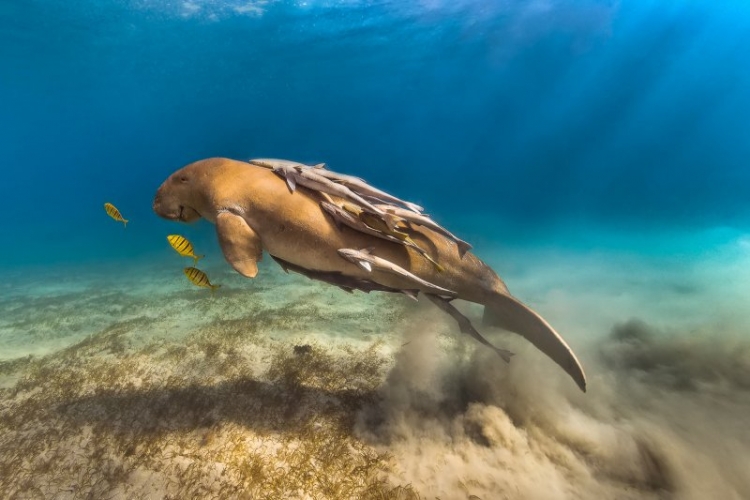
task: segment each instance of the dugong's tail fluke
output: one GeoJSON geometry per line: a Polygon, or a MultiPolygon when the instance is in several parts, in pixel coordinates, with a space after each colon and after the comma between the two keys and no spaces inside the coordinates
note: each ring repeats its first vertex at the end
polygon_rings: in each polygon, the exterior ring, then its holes
{"type": "Polygon", "coordinates": [[[582,391],[586,392],[586,378],[582,367],[575,355],[560,335],[540,316],[530,308],[511,296],[498,293],[492,296],[485,304],[483,323],[490,326],[496,326],[520,334],[553,360],[570,375],[582,391]]]}

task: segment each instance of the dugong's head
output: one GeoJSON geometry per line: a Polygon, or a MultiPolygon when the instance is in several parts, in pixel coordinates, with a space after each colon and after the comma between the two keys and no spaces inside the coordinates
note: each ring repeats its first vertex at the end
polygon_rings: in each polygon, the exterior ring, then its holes
{"type": "Polygon", "coordinates": [[[153,209],[157,215],[170,220],[177,220],[185,222],[192,222],[201,218],[200,209],[205,198],[205,171],[208,166],[205,161],[200,161],[182,168],[170,175],[158,189],[153,202],[153,209]]]}

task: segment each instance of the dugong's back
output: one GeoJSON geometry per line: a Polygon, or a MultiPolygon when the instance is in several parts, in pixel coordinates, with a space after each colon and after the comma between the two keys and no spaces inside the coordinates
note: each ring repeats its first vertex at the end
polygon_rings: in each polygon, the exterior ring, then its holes
{"type": "Polygon", "coordinates": [[[232,178],[231,186],[221,191],[226,194],[220,204],[228,207],[242,200],[243,218],[261,237],[264,249],[272,255],[294,264],[320,271],[339,271],[349,275],[369,279],[398,288],[415,288],[412,284],[389,274],[368,272],[340,257],[338,250],[344,248],[373,248],[376,255],[392,262],[426,280],[458,292],[461,298],[477,302],[487,293],[507,289],[492,269],[470,252],[460,256],[457,245],[441,234],[421,226],[411,226],[408,235],[445,269],[439,273],[432,264],[416,251],[408,247],[359,232],[344,226],[338,226],[320,206],[321,198],[317,193],[300,186],[292,193],[281,178],[268,169],[228,159],[217,171],[220,178],[232,178]]]}

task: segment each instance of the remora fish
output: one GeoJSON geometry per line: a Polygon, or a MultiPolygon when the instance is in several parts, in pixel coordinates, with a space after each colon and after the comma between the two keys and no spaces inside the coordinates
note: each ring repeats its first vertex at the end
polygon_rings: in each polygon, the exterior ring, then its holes
{"type": "MultiPolygon", "coordinates": [[[[266,158],[248,160],[248,163],[270,169],[284,178],[287,184],[289,191],[293,193],[296,189],[298,171],[305,168],[314,168],[307,165],[289,160],[266,158]]],[[[326,164],[320,164],[315,166],[315,168],[323,168],[326,164]]]]}
{"type": "Polygon", "coordinates": [[[256,159],[252,159],[248,160],[248,163],[270,169],[272,170],[278,167],[290,167],[313,168],[320,169],[325,168],[325,163],[320,163],[312,166],[289,160],[269,158],[260,158],[256,159]]]}
{"type": "Polygon", "coordinates": [[[393,274],[400,276],[431,290],[437,294],[454,296],[456,293],[450,290],[440,287],[420,278],[412,273],[397,265],[385,259],[373,255],[370,249],[362,249],[360,250],[343,248],[345,249],[338,249],[338,253],[345,259],[359,266],[369,272],[376,270],[393,274]]]}
{"type": "Polygon", "coordinates": [[[186,257],[190,257],[194,259],[195,264],[199,259],[205,257],[202,255],[195,255],[193,246],[188,239],[180,235],[173,234],[167,236],[167,239],[172,248],[180,255],[186,257]]]}
{"type": "Polygon", "coordinates": [[[325,163],[321,163],[311,166],[289,160],[265,158],[247,160],[249,163],[271,169],[287,171],[291,168],[299,169],[308,168],[315,169],[315,173],[337,183],[342,184],[359,194],[368,197],[391,203],[396,203],[404,206],[416,213],[420,213],[424,211],[422,207],[416,204],[400,199],[389,194],[370,185],[361,178],[328,170],[325,163]]]}
{"type": "Polygon", "coordinates": [[[366,208],[376,214],[383,214],[384,212],[370,203],[347,187],[343,185],[335,183],[329,179],[319,175],[310,168],[302,168],[285,165],[274,168],[273,171],[286,179],[291,192],[295,190],[297,183],[310,189],[355,202],[366,208]]]}
{"type": "Polygon", "coordinates": [[[308,269],[283,260],[272,255],[271,257],[280,265],[285,272],[292,271],[307,277],[307,278],[324,282],[335,285],[351,294],[354,290],[358,290],[368,293],[372,291],[379,291],[395,293],[401,293],[416,301],[419,289],[400,289],[388,287],[369,280],[347,276],[340,272],[317,271],[308,269]]]}
{"type": "Polygon", "coordinates": [[[365,211],[358,207],[346,203],[341,207],[350,213],[371,229],[395,239],[404,245],[414,249],[419,253],[427,260],[432,263],[436,270],[440,272],[444,272],[444,267],[437,262],[423,249],[417,245],[407,233],[401,230],[406,228],[399,228],[395,216],[388,214],[381,216],[365,211]]]}
{"type": "Polygon", "coordinates": [[[357,193],[366,197],[390,203],[394,203],[402,205],[412,212],[419,214],[424,211],[423,207],[413,203],[395,197],[366,183],[363,179],[356,177],[338,173],[315,166],[315,172],[319,175],[346,186],[357,193]]]}
{"type": "MultiPolygon", "coordinates": [[[[367,234],[412,248],[433,264],[437,269],[442,271],[443,269],[425,250],[420,247],[405,233],[401,233],[393,231],[386,227],[384,231],[374,228],[359,217],[355,212],[361,213],[365,213],[360,207],[347,206],[341,207],[333,203],[321,201],[319,205],[333,218],[337,225],[343,224],[356,230],[367,234]]],[[[374,214],[369,214],[376,219],[378,216],[374,214]]]]}
{"type": "Polygon", "coordinates": [[[447,237],[458,245],[459,252],[462,257],[466,252],[472,248],[472,245],[462,240],[438,224],[426,215],[420,214],[416,214],[408,210],[389,205],[382,204],[378,204],[377,207],[390,214],[400,217],[409,222],[424,226],[437,232],[447,237]]]}
{"type": "Polygon", "coordinates": [[[107,202],[108,203],[104,203],[104,207],[107,214],[113,219],[120,222],[123,222],[124,226],[126,227],[128,220],[124,219],[118,209],[111,203],[107,202]]]}
{"type": "Polygon", "coordinates": [[[423,294],[439,308],[453,317],[457,322],[461,331],[494,350],[503,360],[509,363],[514,353],[510,351],[496,347],[487,340],[474,328],[469,319],[460,312],[451,302],[452,299],[448,299],[432,294],[423,294]]]}
{"type": "Polygon", "coordinates": [[[186,267],[183,271],[189,280],[196,286],[209,288],[213,291],[219,288],[222,285],[215,284],[217,285],[211,284],[206,274],[202,271],[194,267],[186,267]]]}

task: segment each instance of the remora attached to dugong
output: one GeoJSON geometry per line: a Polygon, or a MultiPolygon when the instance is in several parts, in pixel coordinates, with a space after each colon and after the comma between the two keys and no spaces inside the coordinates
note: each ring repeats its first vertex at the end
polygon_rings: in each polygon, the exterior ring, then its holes
{"type": "Polygon", "coordinates": [[[321,163],[311,166],[288,160],[267,158],[252,159],[247,161],[252,164],[275,170],[280,170],[287,171],[291,168],[299,169],[306,168],[314,169],[315,173],[347,187],[368,198],[402,205],[406,207],[411,211],[417,213],[421,213],[424,209],[417,204],[400,199],[370,185],[364,180],[358,177],[353,176],[336,172],[326,169],[325,163],[321,163]]]}
{"type": "MultiPolygon", "coordinates": [[[[332,217],[335,223],[342,224],[364,233],[380,238],[410,247],[421,254],[424,258],[428,259],[441,273],[443,269],[438,263],[433,260],[429,254],[410,239],[407,234],[388,230],[388,232],[380,231],[371,227],[355,215],[346,209],[335,204],[325,201],[321,201],[320,204],[322,209],[332,217]],[[395,235],[401,235],[400,238],[395,235]]],[[[378,217],[374,214],[373,217],[378,217]]]]}
{"type": "Polygon", "coordinates": [[[417,276],[392,262],[374,255],[372,248],[362,249],[338,249],[338,253],[346,260],[359,266],[368,272],[378,271],[393,274],[411,282],[413,288],[417,288],[435,294],[444,294],[456,297],[457,293],[429,282],[417,276]]]}
{"type": "Polygon", "coordinates": [[[356,290],[362,291],[366,293],[373,291],[378,291],[403,294],[416,301],[419,290],[415,289],[396,289],[381,285],[370,280],[356,278],[348,276],[338,271],[330,272],[313,271],[297,265],[292,264],[272,255],[271,257],[280,265],[285,272],[291,271],[302,275],[314,280],[322,281],[337,286],[347,292],[352,293],[356,290]]]}
{"type": "Polygon", "coordinates": [[[455,244],[447,237],[424,226],[414,224],[409,235],[423,248],[428,248],[433,258],[443,266],[444,272],[439,272],[416,252],[405,246],[353,230],[340,230],[319,205],[320,199],[312,192],[290,193],[283,179],[269,169],[224,158],[211,158],[193,163],[171,174],[156,192],[153,207],[157,214],[168,219],[189,222],[204,218],[215,224],[220,245],[226,259],[236,271],[247,277],[256,277],[263,250],[285,261],[309,270],[322,273],[337,272],[352,278],[368,280],[393,289],[419,289],[425,293],[433,293],[429,288],[415,285],[413,280],[376,269],[371,272],[341,257],[339,249],[373,248],[373,253],[431,284],[455,292],[457,298],[485,305],[484,322],[522,335],[564,369],[584,391],[586,386],[586,379],[580,363],[565,341],[541,316],[512,296],[503,282],[492,269],[470,252],[461,257],[455,244]]]}
{"type": "Polygon", "coordinates": [[[484,345],[492,349],[505,361],[509,363],[514,353],[505,349],[497,348],[489,342],[474,328],[469,319],[458,311],[455,306],[451,303],[452,299],[447,299],[443,297],[429,293],[423,294],[439,308],[453,317],[457,322],[461,331],[469,335],[484,345]]]}
{"type": "Polygon", "coordinates": [[[424,211],[423,207],[411,202],[400,199],[370,185],[362,179],[356,177],[327,170],[319,166],[315,166],[315,171],[317,174],[344,185],[357,192],[371,199],[386,201],[384,202],[399,204],[405,206],[410,211],[418,214],[424,211]]]}
{"type": "MultiPolygon", "coordinates": [[[[318,170],[301,164],[288,161],[276,160],[277,164],[271,168],[273,172],[284,178],[290,191],[295,192],[298,184],[306,187],[310,189],[356,202],[376,214],[383,214],[383,212],[372,204],[346,186],[341,184],[336,183],[326,177],[319,175],[318,170]]],[[[269,166],[263,165],[266,169],[269,166]]]]}
{"type": "Polygon", "coordinates": [[[424,226],[429,228],[447,237],[456,243],[462,256],[468,251],[474,248],[470,244],[459,238],[449,231],[438,224],[429,217],[425,215],[416,213],[396,207],[387,205],[380,204],[376,206],[387,213],[403,219],[408,222],[424,226]]]}

